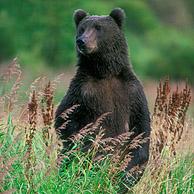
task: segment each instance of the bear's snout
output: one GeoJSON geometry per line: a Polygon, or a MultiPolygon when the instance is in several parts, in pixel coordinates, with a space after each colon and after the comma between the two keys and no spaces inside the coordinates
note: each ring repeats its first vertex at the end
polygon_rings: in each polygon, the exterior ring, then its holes
{"type": "Polygon", "coordinates": [[[97,47],[96,32],[96,30],[92,28],[93,29],[86,29],[84,33],[76,39],[76,43],[78,50],[81,54],[89,54],[95,51],[96,51],[97,47]]]}
{"type": "Polygon", "coordinates": [[[76,43],[78,47],[79,50],[83,52],[84,52],[84,51],[86,48],[86,43],[84,39],[82,38],[78,38],[76,41],[76,43]]]}

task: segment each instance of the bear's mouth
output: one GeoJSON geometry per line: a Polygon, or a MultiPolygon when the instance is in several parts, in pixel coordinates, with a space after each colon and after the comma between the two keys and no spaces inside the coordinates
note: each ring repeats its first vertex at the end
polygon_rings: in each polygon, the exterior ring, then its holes
{"type": "Polygon", "coordinates": [[[87,54],[87,49],[85,48],[80,48],[77,44],[77,49],[79,53],[83,54],[87,54]]]}
{"type": "Polygon", "coordinates": [[[86,47],[82,47],[80,48],[77,44],[77,50],[80,54],[87,55],[92,53],[95,49],[95,48],[86,47]]]}

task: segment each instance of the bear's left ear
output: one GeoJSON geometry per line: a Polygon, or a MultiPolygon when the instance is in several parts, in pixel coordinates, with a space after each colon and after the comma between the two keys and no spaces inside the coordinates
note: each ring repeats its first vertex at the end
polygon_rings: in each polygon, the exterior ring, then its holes
{"type": "Polygon", "coordinates": [[[125,18],[125,14],[124,10],[123,10],[120,8],[116,8],[112,10],[110,14],[110,15],[115,21],[119,27],[120,28],[122,28],[122,25],[125,18]]]}
{"type": "Polygon", "coordinates": [[[73,17],[77,28],[77,26],[78,26],[81,20],[87,16],[87,14],[84,10],[80,9],[76,10],[75,11],[73,17]]]}

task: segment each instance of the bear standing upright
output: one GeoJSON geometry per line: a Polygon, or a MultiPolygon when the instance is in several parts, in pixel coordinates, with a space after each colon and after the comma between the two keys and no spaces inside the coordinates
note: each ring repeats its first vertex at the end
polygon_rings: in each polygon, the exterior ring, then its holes
{"type": "MultiPolygon", "coordinates": [[[[76,45],[78,60],[77,65],[78,67],[77,72],[71,83],[66,95],[61,102],[56,112],[55,124],[55,128],[59,130],[62,139],[67,139],[72,135],[76,133],[87,124],[93,122],[101,115],[107,112],[111,112],[111,114],[105,123],[105,137],[115,137],[127,131],[133,130],[135,135],[136,136],[142,133],[144,138],[150,137],[150,118],[146,98],[141,84],[135,75],[129,62],[128,55],[127,44],[124,35],[122,31],[122,27],[125,15],[123,10],[119,8],[115,8],[111,12],[109,16],[89,16],[84,10],[77,10],[74,14],[74,19],[77,31],[76,40],[76,45]],[[80,105],[71,115],[70,121],[65,129],[61,128],[64,121],[60,115],[67,109],[75,105],[80,105]]],[[[147,162],[149,157],[149,140],[139,148],[133,150],[132,153],[133,158],[129,163],[127,170],[128,170],[137,165],[141,165],[147,162]]]]}

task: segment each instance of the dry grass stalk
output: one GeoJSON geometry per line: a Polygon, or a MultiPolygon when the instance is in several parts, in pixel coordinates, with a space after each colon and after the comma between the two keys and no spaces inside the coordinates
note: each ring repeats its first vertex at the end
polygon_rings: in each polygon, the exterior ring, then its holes
{"type": "Polygon", "coordinates": [[[51,82],[49,81],[45,88],[43,92],[43,97],[41,101],[41,108],[42,116],[45,128],[44,126],[43,131],[43,138],[45,142],[46,145],[48,145],[48,141],[50,137],[49,131],[51,130],[51,126],[53,121],[54,113],[53,115],[54,109],[53,98],[54,92],[52,88],[51,87],[51,82]]]}
{"type": "Polygon", "coordinates": [[[17,59],[16,57],[0,76],[1,81],[5,84],[11,81],[15,76],[15,79],[12,87],[9,93],[10,94],[5,94],[4,96],[0,97],[0,103],[3,104],[4,108],[3,106],[4,111],[8,113],[13,111],[14,105],[18,104],[16,103],[18,99],[18,98],[17,94],[19,90],[22,83],[21,84],[22,76],[22,72],[20,66],[17,61],[17,59]]]}
{"type": "MultiPolygon", "coordinates": [[[[60,83],[63,77],[63,74],[59,74],[59,75],[55,77],[52,81],[48,81],[48,78],[44,76],[39,77],[37,78],[31,83],[29,91],[32,92],[34,90],[38,91],[37,92],[37,97],[40,99],[42,99],[43,94],[44,96],[45,85],[48,85],[48,83],[50,84],[50,88],[53,92],[53,94],[56,88],[57,88],[57,84],[60,83]]],[[[27,94],[28,96],[28,91],[27,94]]]]}
{"type": "Polygon", "coordinates": [[[70,121],[69,116],[80,106],[78,105],[74,105],[70,108],[69,108],[66,110],[60,115],[58,116],[61,117],[64,121],[64,123],[57,129],[56,129],[58,134],[60,135],[60,131],[59,133],[60,130],[65,130],[65,129],[70,121]]]}
{"type": "Polygon", "coordinates": [[[176,146],[179,142],[182,136],[183,132],[186,114],[187,111],[191,100],[191,90],[189,89],[187,83],[183,89],[184,90],[179,91],[178,86],[177,87],[175,91],[171,93],[170,90],[169,80],[168,79],[166,79],[163,85],[161,81],[157,90],[157,95],[155,103],[154,111],[152,119],[152,157],[155,158],[159,156],[165,146],[169,147],[170,153],[174,155],[176,154],[176,150],[175,148],[176,146]]]}
{"type": "MultiPolygon", "coordinates": [[[[110,173],[115,172],[125,171],[133,157],[132,155],[132,151],[141,147],[142,144],[148,141],[148,139],[147,138],[143,138],[143,134],[141,134],[135,137],[133,132],[126,132],[111,140],[106,141],[106,138],[105,141],[105,150],[110,149],[114,151],[112,152],[111,153],[111,158],[110,156],[111,162],[112,164],[116,164],[117,165],[113,165],[111,169],[110,167],[110,173]],[[112,147],[111,145],[112,143],[112,147]]],[[[139,173],[139,168],[137,166],[134,168],[138,169],[138,171],[133,169],[131,169],[128,173],[128,175],[130,175],[134,173],[136,174],[139,173]]]]}
{"type": "Polygon", "coordinates": [[[54,91],[55,90],[57,86],[64,78],[63,79],[64,75],[63,73],[58,75],[57,75],[53,81],[52,79],[51,86],[54,91]]]}
{"type": "Polygon", "coordinates": [[[39,91],[42,86],[42,83],[45,82],[46,78],[47,77],[38,77],[31,83],[30,87],[29,91],[30,90],[31,93],[33,90],[39,91]]]}
{"type": "Polygon", "coordinates": [[[30,101],[28,104],[28,124],[29,122],[28,132],[26,129],[26,140],[27,154],[26,161],[27,159],[26,170],[26,174],[25,174],[28,181],[33,188],[32,178],[33,174],[32,168],[33,166],[33,149],[32,147],[33,141],[35,134],[37,122],[37,113],[38,105],[37,100],[36,93],[34,90],[31,96],[30,101]]]}
{"type": "Polygon", "coordinates": [[[5,69],[0,72],[2,72],[0,76],[6,83],[10,81],[15,74],[16,76],[21,73],[21,70],[19,64],[18,66],[17,58],[14,58],[10,64],[5,69]]]}
{"type": "Polygon", "coordinates": [[[90,123],[86,125],[86,126],[81,129],[80,129],[79,133],[76,134],[71,137],[71,140],[74,142],[83,141],[85,137],[91,136],[97,134],[99,132],[100,128],[104,121],[107,117],[109,114],[110,116],[110,112],[109,112],[102,114],[94,123],[90,123]]]}
{"type": "Polygon", "coordinates": [[[185,153],[185,150],[192,151],[190,152],[194,153],[194,140],[193,142],[194,136],[194,119],[189,117],[186,121],[184,127],[183,133],[180,141],[176,147],[177,152],[181,153],[185,153]]]}

